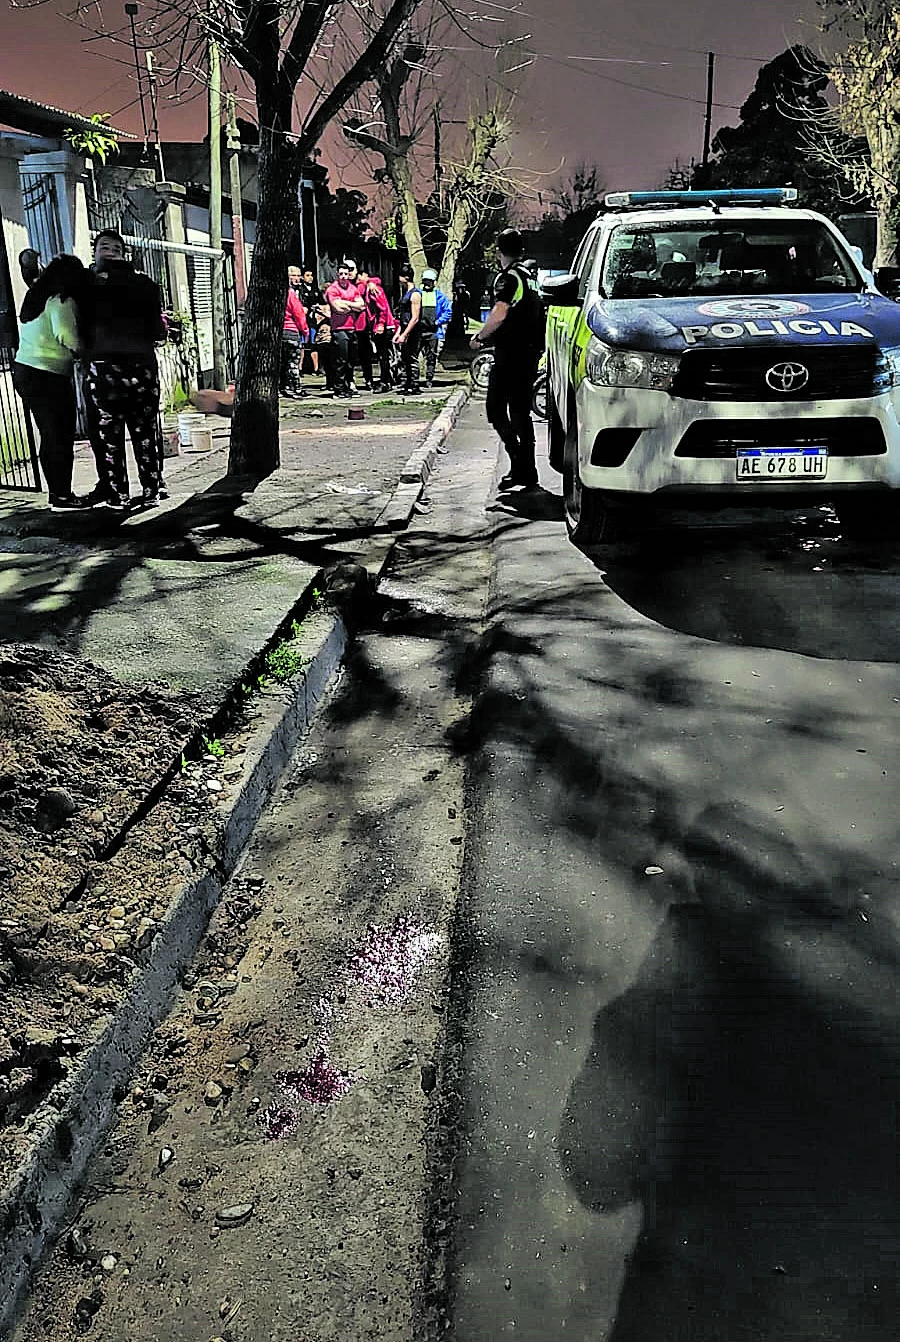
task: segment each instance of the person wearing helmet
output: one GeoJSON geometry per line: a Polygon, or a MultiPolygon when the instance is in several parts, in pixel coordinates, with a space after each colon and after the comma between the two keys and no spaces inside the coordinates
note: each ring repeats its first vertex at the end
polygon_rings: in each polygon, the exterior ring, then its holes
{"type": "Polygon", "coordinates": [[[447,325],[450,319],[452,309],[449,299],[436,286],[438,276],[434,269],[426,268],[422,273],[421,297],[422,301],[420,321],[421,347],[425,360],[425,383],[428,388],[432,387],[438,358],[446,336],[447,325]]]}

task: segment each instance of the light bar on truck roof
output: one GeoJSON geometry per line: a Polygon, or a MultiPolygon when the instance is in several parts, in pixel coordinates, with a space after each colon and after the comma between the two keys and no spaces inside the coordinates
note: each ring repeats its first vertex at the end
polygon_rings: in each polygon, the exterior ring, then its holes
{"type": "Polygon", "coordinates": [[[784,205],[797,202],[798,196],[797,189],[792,187],[761,187],[708,190],[673,190],[614,192],[606,195],[605,204],[608,209],[670,206],[674,207],[685,206],[756,204],[784,205]]]}

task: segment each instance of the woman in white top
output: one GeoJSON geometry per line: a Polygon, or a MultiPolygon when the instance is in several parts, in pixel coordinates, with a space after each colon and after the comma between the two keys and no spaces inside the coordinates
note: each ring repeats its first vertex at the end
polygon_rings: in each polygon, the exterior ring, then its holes
{"type": "Polygon", "coordinates": [[[82,345],[79,329],[78,303],[85,291],[87,270],[76,256],[62,255],[51,261],[29,289],[21,308],[19,345],[13,370],[13,384],[37,425],[40,437],[39,459],[48,490],[51,511],[70,511],[87,506],[72,493],[72,481],[76,419],[73,367],[82,345]]]}

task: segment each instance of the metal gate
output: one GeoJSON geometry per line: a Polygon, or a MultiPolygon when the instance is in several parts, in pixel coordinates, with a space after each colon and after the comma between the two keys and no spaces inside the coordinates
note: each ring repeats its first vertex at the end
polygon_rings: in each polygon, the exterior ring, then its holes
{"type": "Polygon", "coordinates": [[[18,328],[2,216],[0,214],[0,489],[38,492],[41,488],[34,432],[30,417],[13,388],[12,369],[18,344],[18,328]]]}
{"type": "Polygon", "coordinates": [[[24,220],[31,248],[38,252],[44,265],[66,249],[61,226],[56,178],[53,174],[44,172],[36,173],[27,171],[22,167],[20,174],[24,220]]]}

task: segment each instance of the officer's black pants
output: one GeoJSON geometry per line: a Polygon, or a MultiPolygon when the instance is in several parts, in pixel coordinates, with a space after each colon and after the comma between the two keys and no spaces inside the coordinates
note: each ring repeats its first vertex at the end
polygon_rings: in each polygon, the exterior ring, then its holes
{"type": "Polygon", "coordinates": [[[529,484],[536,482],[534,426],[531,417],[533,385],[537,374],[538,354],[498,351],[489,378],[486,401],[486,414],[489,422],[499,435],[509,456],[512,474],[520,483],[529,484]]]}

